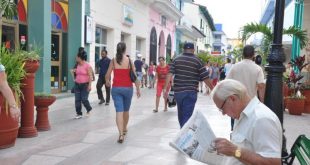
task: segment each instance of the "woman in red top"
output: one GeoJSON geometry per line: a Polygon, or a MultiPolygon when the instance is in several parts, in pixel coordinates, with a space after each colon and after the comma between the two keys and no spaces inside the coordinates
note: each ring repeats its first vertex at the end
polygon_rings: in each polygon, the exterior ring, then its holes
{"type": "MultiPolygon", "coordinates": [[[[116,121],[119,133],[118,143],[122,143],[127,132],[127,128],[129,117],[129,111],[133,94],[133,89],[132,82],[130,78],[130,69],[135,70],[134,66],[129,57],[127,57],[125,53],[126,51],[126,45],[123,41],[117,44],[117,52],[116,57],[111,60],[108,70],[105,77],[107,87],[112,86],[110,81],[112,70],[114,75],[113,79],[113,83],[111,92],[115,107],[116,111],[116,121]]],[[[139,81],[137,81],[135,83],[137,96],[139,99],[140,95],[139,81]]]]}
{"type": "MultiPolygon", "coordinates": [[[[159,66],[157,66],[156,70],[155,79],[157,80],[157,84],[156,101],[156,107],[153,111],[154,113],[158,112],[158,108],[161,94],[165,85],[166,78],[168,73],[169,73],[169,67],[165,62],[165,58],[163,57],[159,57],[159,62],[160,62],[159,66]]],[[[166,91],[166,93],[163,93],[164,97],[164,112],[168,111],[167,110],[167,99],[165,99],[170,88],[170,85],[168,85],[166,91]]]]}

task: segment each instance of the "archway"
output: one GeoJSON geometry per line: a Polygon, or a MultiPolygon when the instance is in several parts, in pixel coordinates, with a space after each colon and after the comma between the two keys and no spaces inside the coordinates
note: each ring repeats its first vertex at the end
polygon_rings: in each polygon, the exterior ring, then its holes
{"type": "Polygon", "coordinates": [[[149,63],[154,62],[156,63],[157,59],[156,61],[157,57],[157,35],[155,27],[153,27],[151,31],[150,40],[150,59],[149,63]]]}

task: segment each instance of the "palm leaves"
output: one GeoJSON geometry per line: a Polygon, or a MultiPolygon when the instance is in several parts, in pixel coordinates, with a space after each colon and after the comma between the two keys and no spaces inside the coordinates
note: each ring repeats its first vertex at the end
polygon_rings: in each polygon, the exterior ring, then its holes
{"type": "Polygon", "coordinates": [[[13,0],[0,0],[0,22],[2,18],[2,16],[3,16],[8,19],[12,19],[13,17],[17,15],[17,9],[16,5],[13,0]]]}
{"type": "MultiPolygon", "coordinates": [[[[262,24],[254,23],[249,23],[243,27],[241,31],[242,35],[242,41],[245,41],[252,35],[259,32],[263,34],[263,45],[270,45],[273,39],[273,34],[271,28],[266,25],[262,24]]],[[[302,30],[294,27],[295,26],[292,26],[287,29],[283,29],[283,34],[286,34],[290,36],[295,36],[300,42],[300,47],[301,49],[307,46],[308,41],[307,32],[306,30],[302,30]]]]}
{"type": "Polygon", "coordinates": [[[242,33],[242,41],[246,41],[248,38],[254,34],[259,33],[259,32],[263,34],[264,40],[270,41],[271,43],[273,36],[273,35],[270,27],[267,26],[263,24],[251,23],[246,25],[245,25],[241,31],[242,33]]]}
{"type": "Polygon", "coordinates": [[[294,36],[298,38],[300,42],[300,48],[302,49],[306,47],[308,43],[307,31],[305,30],[301,30],[292,26],[287,29],[284,29],[283,32],[283,34],[286,34],[292,37],[294,36]]]}

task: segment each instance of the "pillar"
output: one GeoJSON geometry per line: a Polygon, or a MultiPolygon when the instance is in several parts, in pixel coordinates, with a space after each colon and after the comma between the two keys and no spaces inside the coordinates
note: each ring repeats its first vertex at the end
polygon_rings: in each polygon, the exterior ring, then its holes
{"type": "Polygon", "coordinates": [[[51,1],[33,0],[28,0],[28,47],[38,47],[40,50],[40,55],[41,57],[39,70],[36,72],[35,85],[35,91],[39,92],[43,92],[50,93],[51,87],[50,79],[51,71],[51,1]]]}

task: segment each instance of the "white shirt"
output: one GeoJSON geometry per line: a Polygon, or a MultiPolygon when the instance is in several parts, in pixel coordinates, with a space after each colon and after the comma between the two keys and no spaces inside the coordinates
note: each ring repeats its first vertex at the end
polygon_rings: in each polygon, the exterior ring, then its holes
{"type": "Polygon", "coordinates": [[[227,62],[224,66],[225,76],[227,76],[229,72],[233,65],[234,64],[228,63],[227,62]]]}
{"type": "MultiPolygon", "coordinates": [[[[257,97],[254,97],[249,103],[240,115],[239,120],[235,119],[235,126],[231,136],[231,141],[239,147],[247,149],[256,153],[264,157],[273,158],[281,158],[282,140],[282,129],[281,124],[278,118],[269,108],[259,101],[257,97]]],[[[227,157],[225,164],[230,165],[234,165],[243,164],[239,160],[234,157],[227,157]]]]}
{"type": "Polygon", "coordinates": [[[233,66],[230,70],[226,78],[229,79],[233,79],[238,81],[245,85],[246,89],[247,88],[249,96],[252,98],[255,96],[257,96],[257,85],[261,83],[265,83],[264,76],[264,74],[262,68],[256,64],[251,60],[247,59],[245,59],[243,60],[233,65],[233,66]]]}

